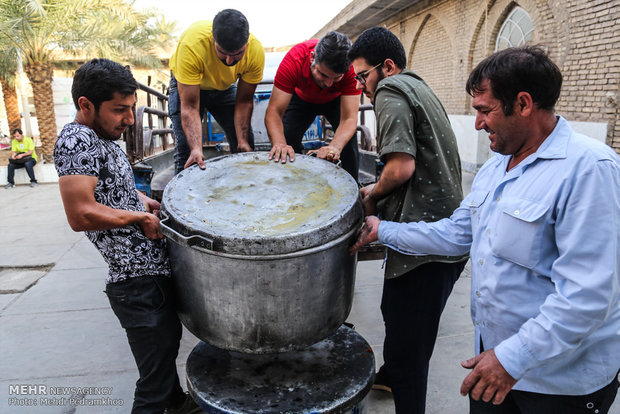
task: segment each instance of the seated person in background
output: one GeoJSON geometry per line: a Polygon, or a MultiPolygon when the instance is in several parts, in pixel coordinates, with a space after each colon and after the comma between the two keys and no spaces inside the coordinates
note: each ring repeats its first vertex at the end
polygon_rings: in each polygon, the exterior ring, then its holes
{"type": "Polygon", "coordinates": [[[25,137],[21,129],[17,128],[12,131],[13,138],[11,142],[11,154],[9,160],[7,179],[8,183],[5,185],[5,189],[7,189],[15,187],[14,178],[15,169],[25,167],[30,179],[30,186],[33,187],[37,186],[37,181],[34,172],[34,167],[37,162],[37,157],[33,140],[29,137],[25,137]]]}
{"type": "Polygon", "coordinates": [[[356,134],[360,90],[356,89],[355,75],[347,55],[352,43],[345,35],[333,31],[326,34],[321,40],[313,39],[294,46],[285,56],[276,73],[273,90],[266,112],[265,123],[272,146],[269,158],[285,163],[288,155],[289,160],[294,162],[294,152],[301,153],[303,135],[317,115],[324,115],[335,130],[331,143],[317,151],[317,157],[335,162],[342,160],[342,166],[358,181],[359,157],[356,134]]]}

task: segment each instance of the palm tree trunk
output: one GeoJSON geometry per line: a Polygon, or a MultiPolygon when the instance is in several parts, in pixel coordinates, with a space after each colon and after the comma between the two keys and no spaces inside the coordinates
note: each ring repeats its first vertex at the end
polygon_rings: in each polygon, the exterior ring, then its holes
{"type": "Polygon", "coordinates": [[[18,99],[16,90],[14,85],[4,79],[0,79],[6,112],[9,129],[9,135],[11,135],[13,130],[17,128],[22,128],[21,123],[21,119],[18,104],[18,99]]]}
{"type": "Polygon", "coordinates": [[[48,63],[35,62],[24,67],[24,68],[32,87],[37,120],[42,147],[41,152],[42,158],[47,162],[53,162],[53,151],[57,135],[57,131],[54,106],[52,85],[53,75],[53,66],[48,63]]]}

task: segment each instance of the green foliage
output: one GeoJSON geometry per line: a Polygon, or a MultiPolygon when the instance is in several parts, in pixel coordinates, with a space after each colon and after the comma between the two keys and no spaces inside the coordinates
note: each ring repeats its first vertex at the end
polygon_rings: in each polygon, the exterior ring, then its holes
{"type": "Polygon", "coordinates": [[[35,63],[50,63],[65,59],[67,55],[85,59],[96,57],[105,57],[124,63],[146,67],[160,67],[158,52],[171,44],[174,40],[171,35],[174,29],[174,23],[168,22],[159,14],[153,10],[142,12],[134,10],[132,1],[122,0],[0,0],[0,44],[14,47],[22,53],[25,66],[35,63]]]}
{"type": "Polygon", "coordinates": [[[0,80],[6,83],[7,86],[12,88],[15,87],[16,74],[17,66],[17,53],[15,48],[0,44],[0,80]]]}

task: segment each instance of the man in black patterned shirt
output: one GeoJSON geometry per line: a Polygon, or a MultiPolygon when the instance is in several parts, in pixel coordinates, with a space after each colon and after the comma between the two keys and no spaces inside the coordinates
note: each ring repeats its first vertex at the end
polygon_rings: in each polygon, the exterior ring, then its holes
{"type": "Polygon", "coordinates": [[[180,386],[175,362],[178,352],[182,329],[174,308],[171,292],[171,273],[164,240],[159,227],[159,203],[136,190],[131,166],[126,156],[116,142],[127,127],[133,125],[137,84],[130,71],[119,64],[106,59],[93,59],[78,69],[73,80],[72,95],[77,111],[75,120],[64,127],[58,138],[54,152],[54,160],[59,177],[59,187],[68,221],[73,231],[85,231],[109,265],[109,273],[106,282],[106,292],[113,310],[126,332],[139,372],[140,377],[136,384],[132,413],[178,413],[201,412],[196,405],[180,386]]]}

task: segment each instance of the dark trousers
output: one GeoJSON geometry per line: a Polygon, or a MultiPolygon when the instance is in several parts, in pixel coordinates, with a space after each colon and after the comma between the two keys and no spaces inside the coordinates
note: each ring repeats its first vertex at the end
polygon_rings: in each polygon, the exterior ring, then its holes
{"type": "Polygon", "coordinates": [[[387,382],[392,389],[397,414],[424,414],[425,408],[429,363],[435,344],[440,317],[454,284],[463,270],[465,262],[455,263],[430,262],[417,267],[402,276],[384,281],[381,309],[385,323],[384,362],[382,369],[387,378],[387,382]]]}
{"type": "Polygon", "coordinates": [[[581,396],[544,394],[514,390],[510,391],[502,404],[496,405],[482,401],[475,401],[470,396],[470,414],[607,414],[617,394],[619,384],[617,376],[610,384],[591,394],[581,396]]]}
{"type": "MultiPolygon", "coordinates": [[[[314,104],[304,101],[294,93],[284,115],[283,120],[284,133],[286,138],[287,144],[291,146],[296,153],[302,153],[303,147],[302,140],[304,134],[317,115],[324,115],[332,126],[334,131],[338,128],[340,120],[340,97],[324,104],[314,104]]],[[[358,181],[359,161],[359,153],[356,134],[355,133],[342,150],[341,155],[342,168],[351,174],[356,181],[358,181]]]]}
{"type": "MultiPolygon", "coordinates": [[[[234,122],[234,115],[237,87],[233,85],[224,91],[214,90],[209,91],[205,90],[200,90],[200,115],[202,120],[205,114],[205,110],[209,111],[214,118],[224,131],[229,144],[231,153],[236,153],[238,144],[234,122]]],[[[169,115],[172,122],[172,127],[175,138],[175,173],[182,171],[187,160],[190,154],[190,148],[183,130],[181,118],[181,107],[176,78],[171,74],[169,89],[169,115]]],[[[250,124],[249,128],[248,139],[250,147],[254,148],[254,137],[252,129],[250,124]]]]}
{"type": "Polygon", "coordinates": [[[139,370],[139,378],[136,384],[132,414],[144,413],[146,414],[163,413],[165,408],[180,405],[186,397],[180,385],[176,366],[176,362],[182,330],[173,302],[170,277],[144,276],[106,285],[106,293],[112,308],[126,332],[131,350],[139,370]]]}
{"type": "Polygon", "coordinates": [[[21,168],[25,168],[30,179],[30,183],[31,182],[37,183],[34,172],[34,167],[37,163],[32,157],[28,157],[27,161],[22,161],[23,159],[14,160],[9,158],[9,164],[7,170],[7,180],[9,184],[14,184],[14,177],[15,169],[21,168]]]}

